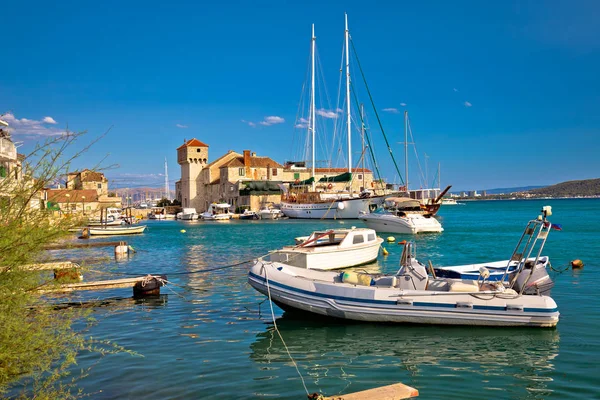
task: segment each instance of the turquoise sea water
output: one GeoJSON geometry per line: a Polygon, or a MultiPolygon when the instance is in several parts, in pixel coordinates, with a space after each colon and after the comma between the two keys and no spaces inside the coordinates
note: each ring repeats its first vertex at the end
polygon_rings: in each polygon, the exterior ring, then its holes
{"type": "MultiPolygon", "coordinates": [[[[600,200],[490,201],[469,202],[465,205],[443,207],[439,213],[445,232],[416,237],[418,259],[444,265],[507,259],[528,220],[536,217],[543,204],[553,205],[554,214],[549,220],[563,225],[563,232],[552,231],[544,252],[558,269],[577,257],[587,264],[582,271],[557,274],[552,295],[562,312],[557,329],[488,328],[362,324],[326,320],[288,314],[274,306],[276,321],[309,391],[332,395],[401,382],[419,389],[421,399],[455,398],[460,399],[581,399],[600,398],[600,311],[596,283],[600,281],[600,200]]],[[[165,221],[149,221],[146,234],[125,239],[139,251],[126,261],[111,261],[98,268],[106,272],[86,274],[86,279],[118,278],[105,271],[132,273],[165,273],[173,284],[156,300],[132,301],[130,288],[77,294],[77,300],[116,298],[110,305],[93,310],[98,322],[88,334],[115,342],[143,356],[82,354],[72,374],[88,368],[90,373],[79,381],[79,386],[94,399],[148,398],[153,399],[216,398],[235,399],[266,398],[306,399],[301,380],[273,328],[268,302],[247,284],[247,265],[200,274],[181,274],[250,259],[292,242],[294,238],[325,227],[362,226],[359,221],[234,221],[222,223],[165,221]]],[[[380,258],[374,267],[386,272],[397,271],[401,246],[383,243],[391,255],[380,258]]],[[[112,255],[112,248],[76,251],[69,258],[95,258],[112,255]]],[[[395,235],[398,242],[411,236],[395,235]]]]}

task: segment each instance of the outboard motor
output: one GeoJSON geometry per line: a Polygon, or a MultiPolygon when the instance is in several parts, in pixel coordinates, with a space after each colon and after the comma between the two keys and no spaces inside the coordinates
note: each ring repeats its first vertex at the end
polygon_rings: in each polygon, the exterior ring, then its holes
{"type": "Polygon", "coordinates": [[[549,296],[554,283],[550,277],[543,263],[533,264],[535,263],[529,261],[525,263],[522,272],[521,270],[517,277],[514,286],[514,290],[525,295],[545,295],[549,296]]]}

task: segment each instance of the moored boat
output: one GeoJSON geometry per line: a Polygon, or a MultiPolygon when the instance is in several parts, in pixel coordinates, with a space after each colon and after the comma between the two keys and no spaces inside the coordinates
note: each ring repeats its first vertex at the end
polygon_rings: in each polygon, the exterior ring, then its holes
{"type": "Polygon", "coordinates": [[[442,232],[443,228],[438,220],[427,212],[423,211],[419,202],[413,199],[398,197],[387,198],[384,206],[377,208],[373,213],[361,213],[359,219],[365,223],[370,228],[380,232],[415,234],[422,233],[435,233],[442,232]]]}
{"type": "Polygon", "coordinates": [[[146,225],[139,225],[135,226],[107,227],[89,227],[89,235],[118,235],[139,234],[144,232],[146,228],[146,225]]]}
{"type": "Polygon", "coordinates": [[[269,260],[275,262],[281,262],[291,266],[302,268],[326,270],[345,268],[364,264],[374,261],[377,257],[383,239],[376,236],[376,232],[372,229],[354,228],[348,229],[334,229],[314,232],[299,244],[295,246],[285,246],[280,250],[273,252],[269,255],[269,260]]]}
{"type": "Polygon", "coordinates": [[[207,211],[203,213],[201,213],[199,217],[203,220],[230,220],[234,214],[230,212],[231,205],[227,203],[211,203],[207,211]]]}
{"type": "Polygon", "coordinates": [[[281,210],[275,208],[263,207],[257,213],[261,219],[278,219],[282,217],[284,215],[281,210]]]}
{"type": "Polygon", "coordinates": [[[477,280],[428,277],[427,268],[414,257],[414,243],[405,243],[399,271],[391,275],[344,272],[319,271],[293,266],[280,262],[257,259],[250,270],[248,280],[251,286],[285,309],[306,311],[330,317],[362,321],[430,324],[553,327],[558,323],[559,313],[555,301],[549,296],[552,282],[546,270],[537,263],[545,242],[538,240],[546,237],[551,225],[545,218],[552,213],[546,206],[541,217],[528,223],[526,233],[533,229],[536,233],[533,240],[521,241],[513,254],[525,254],[527,260],[534,256],[536,263],[520,263],[509,282],[501,281],[489,282],[489,271],[482,269],[477,280]]]}
{"type": "Polygon", "coordinates": [[[195,208],[183,208],[183,210],[176,215],[177,219],[186,220],[195,220],[199,218],[199,216],[195,208]]]}

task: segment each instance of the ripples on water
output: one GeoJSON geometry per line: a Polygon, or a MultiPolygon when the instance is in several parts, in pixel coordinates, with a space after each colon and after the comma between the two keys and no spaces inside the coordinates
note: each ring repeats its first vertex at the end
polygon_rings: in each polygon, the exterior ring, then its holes
{"type": "MultiPolygon", "coordinates": [[[[593,284],[598,278],[600,204],[599,200],[557,200],[549,201],[473,202],[464,206],[446,207],[440,211],[445,233],[416,237],[418,256],[439,265],[505,259],[510,255],[527,220],[536,216],[542,204],[551,203],[555,213],[551,220],[563,225],[564,232],[552,232],[545,252],[557,267],[579,257],[588,265],[580,273],[566,272],[558,276],[553,294],[562,315],[557,329],[466,328],[435,326],[383,325],[332,322],[312,316],[285,314],[274,306],[278,326],[311,392],[320,391],[329,396],[400,382],[419,388],[422,399],[447,398],[598,398],[600,387],[596,380],[600,353],[598,300],[593,284]]],[[[284,221],[234,221],[223,223],[152,221],[146,234],[126,239],[139,251],[126,261],[109,263],[95,270],[131,273],[165,273],[173,284],[164,289],[160,299],[137,301],[119,297],[94,311],[99,322],[89,333],[95,337],[112,340],[144,356],[82,354],[75,372],[92,366],[89,375],[80,380],[80,386],[94,398],[306,398],[300,379],[282,344],[274,332],[268,303],[246,283],[247,265],[203,274],[187,273],[246,260],[287,244],[317,228],[362,226],[359,221],[284,221]]],[[[387,272],[397,271],[401,248],[396,243],[383,243],[391,254],[370,267],[387,272]]],[[[129,288],[76,294],[74,299],[85,300],[130,295],[129,288]]],[[[67,254],[72,258],[97,259],[112,254],[110,249],[94,249],[67,254]]],[[[104,272],[86,274],[86,279],[116,277],[104,272]]],[[[397,241],[409,238],[395,234],[397,241]]],[[[54,252],[57,257],[66,253],[54,252]]]]}

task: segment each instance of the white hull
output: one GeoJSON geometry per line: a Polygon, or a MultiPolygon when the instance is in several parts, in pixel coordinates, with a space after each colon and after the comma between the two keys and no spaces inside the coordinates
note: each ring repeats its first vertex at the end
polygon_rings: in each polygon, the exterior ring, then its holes
{"type": "Polygon", "coordinates": [[[261,219],[265,219],[270,220],[279,219],[283,214],[281,211],[277,210],[273,211],[269,210],[270,211],[259,211],[258,214],[259,215],[261,219]]]}
{"type": "Polygon", "coordinates": [[[89,235],[117,235],[136,234],[143,233],[146,228],[146,225],[140,225],[138,226],[112,227],[102,228],[89,228],[89,235]]]}
{"type": "Polygon", "coordinates": [[[180,217],[181,220],[196,220],[198,219],[198,215],[194,213],[190,214],[182,214],[180,217]]]}
{"type": "Polygon", "coordinates": [[[375,197],[334,200],[324,203],[295,203],[281,202],[281,209],[282,213],[290,218],[309,219],[358,219],[361,212],[370,213],[370,207],[374,207],[382,204],[384,200],[384,196],[373,196],[375,197]]]}
{"type": "Polygon", "coordinates": [[[369,263],[376,260],[383,239],[377,238],[375,241],[350,248],[339,248],[335,245],[330,248],[303,248],[292,246],[286,247],[270,255],[271,260],[293,265],[300,268],[304,268],[322,270],[329,270],[345,268],[369,263]]]}
{"type": "Polygon", "coordinates": [[[161,214],[149,214],[148,217],[148,219],[158,220],[162,220],[166,219],[165,215],[161,214]]]}
{"type": "Polygon", "coordinates": [[[425,217],[420,214],[409,214],[405,217],[400,217],[390,214],[374,214],[364,214],[360,216],[360,219],[370,228],[380,232],[414,234],[423,233],[438,233],[443,231],[441,224],[433,217],[425,217]]]}
{"type": "Polygon", "coordinates": [[[223,214],[211,215],[207,215],[201,214],[200,217],[202,220],[211,221],[222,221],[229,220],[232,218],[232,214],[223,214]]]}
{"type": "Polygon", "coordinates": [[[476,297],[468,293],[419,290],[404,290],[391,286],[363,286],[340,282],[340,273],[323,271],[315,271],[297,268],[278,263],[263,262],[259,260],[254,264],[249,273],[248,283],[261,293],[269,295],[273,301],[285,308],[291,308],[332,317],[360,321],[429,324],[500,326],[521,326],[552,327],[558,323],[559,313],[553,299],[547,296],[495,296],[485,292],[476,297]]]}

